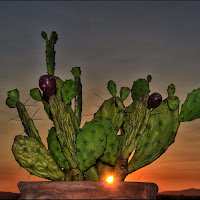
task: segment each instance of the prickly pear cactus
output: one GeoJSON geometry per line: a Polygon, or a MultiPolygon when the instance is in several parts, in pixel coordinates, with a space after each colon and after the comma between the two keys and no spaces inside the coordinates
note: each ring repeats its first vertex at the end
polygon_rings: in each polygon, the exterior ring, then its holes
{"type": "Polygon", "coordinates": [[[127,175],[153,162],[163,154],[175,140],[180,123],[186,121],[190,121],[200,118],[200,88],[196,89],[189,93],[179,112],[179,106],[180,102],[178,97],[174,96],[175,90],[175,84],[170,84],[167,89],[168,97],[162,101],[162,97],[158,92],[150,94],[149,84],[152,78],[149,74],[145,80],[141,78],[133,82],[131,90],[127,87],[121,87],[118,98],[116,83],[111,79],[107,84],[107,88],[112,97],[104,101],[90,122],[86,122],[84,126],[80,128],[82,117],[82,93],[81,72],[80,67],[73,67],[71,71],[74,80],[70,79],[65,81],[54,75],[55,67],[55,55],[54,46],[59,38],[54,30],[48,40],[47,34],[44,32],[40,33],[46,42],[46,57],[47,71],[48,75],[41,76],[39,80],[39,88],[36,87],[30,90],[30,95],[34,100],[42,102],[45,110],[49,118],[53,123],[47,138],[48,150],[43,144],[38,131],[35,126],[34,121],[29,115],[26,109],[26,105],[19,101],[20,95],[17,89],[12,90],[7,93],[8,96],[5,103],[11,108],[16,108],[27,136],[19,135],[15,137],[12,147],[12,151],[15,158],[19,165],[28,171],[33,175],[54,181],[71,181],[94,180],[92,181],[106,180],[107,176],[114,175],[115,180],[123,181],[127,175]],[[128,98],[130,91],[133,102],[125,108],[124,101],[128,98]],[[43,91],[51,91],[48,94],[43,91]],[[135,151],[131,159],[130,155],[135,151]]]}

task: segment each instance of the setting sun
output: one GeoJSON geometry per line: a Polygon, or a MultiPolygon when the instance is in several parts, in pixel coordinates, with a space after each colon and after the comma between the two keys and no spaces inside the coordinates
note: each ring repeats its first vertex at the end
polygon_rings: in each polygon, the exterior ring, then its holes
{"type": "Polygon", "coordinates": [[[111,176],[109,176],[106,180],[107,183],[112,184],[114,182],[114,178],[113,175],[111,176]]]}

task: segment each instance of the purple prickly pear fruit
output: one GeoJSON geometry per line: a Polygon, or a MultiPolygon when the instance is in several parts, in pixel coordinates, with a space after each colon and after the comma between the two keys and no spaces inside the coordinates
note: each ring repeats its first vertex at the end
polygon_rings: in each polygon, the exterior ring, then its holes
{"type": "Polygon", "coordinates": [[[40,77],[39,82],[40,89],[43,91],[44,95],[48,96],[49,97],[54,95],[56,90],[56,80],[54,76],[52,75],[44,75],[40,77]]]}
{"type": "Polygon", "coordinates": [[[150,95],[148,99],[148,109],[154,108],[153,109],[157,107],[161,104],[162,100],[162,96],[158,93],[154,93],[150,95]]]}

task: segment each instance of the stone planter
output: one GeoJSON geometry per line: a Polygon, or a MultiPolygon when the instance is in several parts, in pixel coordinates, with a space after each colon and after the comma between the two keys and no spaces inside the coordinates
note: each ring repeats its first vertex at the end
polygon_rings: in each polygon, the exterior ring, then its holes
{"type": "Polygon", "coordinates": [[[132,182],[116,182],[112,184],[108,184],[107,182],[99,181],[73,181],[69,182],[59,181],[40,181],[36,182],[31,181],[29,182],[19,182],[18,185],[21,194],[19,199],[156,199],[157,194],[158,190],[158,186],[154,183],[132,182]]]}

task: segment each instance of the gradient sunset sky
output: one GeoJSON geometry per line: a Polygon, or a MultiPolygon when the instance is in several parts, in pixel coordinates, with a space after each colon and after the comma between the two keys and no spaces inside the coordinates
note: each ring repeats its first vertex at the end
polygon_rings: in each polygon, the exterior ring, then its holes
{"type": "MultiPolygon", "coordinates": [[[[8,91],[17,88],[20,92],[20,101],[24,103],[29,97],[29,90],[38,86],[38,81],[40,76],[47,73],[45,58],[45,42],[41,36],[41,32],[45,31],[49,36],[52,31],[56,31],[59,38],[55,47],[56,53],[56,66],[55,75],[64,80],[72,78],[71,67],[80,66],[82,71],[83,97],[83,115],[95,113],[103,101],[92,93],[96,93],[104,99],[109,99],[110,95],[106,88],[108,80],[114,80],[119,88],[125,86],[132,87],[133,82],[139,78],[146,78],[148,74],[152,75],[150,86],[151,93],[159,92],[165,100],[167,96],[167,86],[172,83],[176,85],[176,93],[182,104],[189,92],[200,87],[200,1],[173,1],[169,2],[161,1],[93,1],[46,1],[8,2],[0,1],[0,70],[0,138],[0,155],[1,159],[0,170],[0,191],[19,192],[16,184],[20,181],[46,180],[35,176],[29,177],[29,173],[18,165],[12,153],[11,148],[15,135],[23,133],[23,127],[20,121],[8,120],[18,115],[16,109],[10,109],[5,104],[8,91]]],[[[159,187],[159,191],[170,190],[177,190],[189,188],[200,188],[200,118],[191,122],[181,123],[175,142],[161,157],[151,164],[128,176],[125,181],[136,181],[140,178],[140,182],[155,182],[159,187]]],[[[35,102],[32,98],[26,105],[34,105],[38,107],[27,107],[31,117],[37,109],[41,108],[34,118],[43,120],[34,122],[47,148],[46,138],[53,123],[48,119],[41,102],[33,104],[35,102]]],[[[92,120],[93,115],[83,116],[82,123],[92,120]]],[[[125,102],[126,107],[132,102],[130,96],[125,102]]]]}

